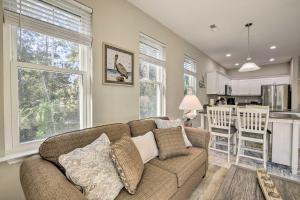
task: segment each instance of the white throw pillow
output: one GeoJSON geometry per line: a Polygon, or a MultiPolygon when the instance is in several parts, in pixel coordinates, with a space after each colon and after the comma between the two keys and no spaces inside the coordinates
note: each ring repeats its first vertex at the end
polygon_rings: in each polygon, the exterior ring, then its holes
{"type": "Polygon", "coordinates": [[[158,156],[158,150],[154,136],[153,132],[149,131],[149,132],[142,136],[133,137],[131,138],[136,146],[140,154],[144,164],[151,160],[152,159],[158,156]]]}
{"type": "Polygon", "coordinates": [[[171,120],[165,120],[159,119],[155,119],[155,122],[157,126],[157,128],[171,128],[181,126],[182,128],[182,133],[186,148],[187,147],[191,147],[192,145],[188,138],[187,138],[181,119],[171,120]]]}
{"type": "Polygon", "coordinates": [[[106,134],[102,134],[100,137],[90,144],[82,148],[78,148],[66,154],[59,156],[59,162],[64,168],[66,172],[66,176],[74,183],[82,187],[85,197],[90,200],[112,200],[116,198],[123,187],[123,185],[110,157],[111,148],[109,139],[106,134]]]}

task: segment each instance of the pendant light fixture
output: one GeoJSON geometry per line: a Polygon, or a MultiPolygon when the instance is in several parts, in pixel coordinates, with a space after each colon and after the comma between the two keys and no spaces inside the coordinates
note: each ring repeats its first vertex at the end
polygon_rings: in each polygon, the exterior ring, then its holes
{"type": "Polygon", "coordinates": [[[248,23],[244,26],[247,27],[248,31],[248,53],[247,62],[243,64],[239,70],[237,71],[242,72],[246,72],[258,70],[261,68],[254,63],[255,62],[250,62],[251,59],[250,54],[250,28],[252,25],[252,23],[248,23]]]}

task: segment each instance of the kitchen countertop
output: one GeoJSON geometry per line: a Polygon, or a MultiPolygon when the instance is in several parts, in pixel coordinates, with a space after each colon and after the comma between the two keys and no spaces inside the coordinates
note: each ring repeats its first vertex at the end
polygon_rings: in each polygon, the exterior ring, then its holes
{"type": "MultiPolygon", "coordinates": [[[[296,113],[300,113],[300,112],[292,111],[270,111],[270,113],[269,117],[273,119],[277,119],[294,120],[299,120],[300,122],[300,116],[296,115],[296,113]]],[[[205,114],[207,113],[206,110],[202,110],[204,111],[200,111],[197,113],[201,114],[205,114]]],[[[236,113],[232,113],[233,116],[236,116],[236,113]]]]}

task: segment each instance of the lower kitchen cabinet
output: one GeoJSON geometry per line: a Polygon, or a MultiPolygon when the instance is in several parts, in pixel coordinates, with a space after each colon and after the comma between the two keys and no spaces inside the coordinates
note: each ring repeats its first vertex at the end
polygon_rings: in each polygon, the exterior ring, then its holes
{"type": "Polygon", "coordinates": [[[291,123],[278,122],[274,122],[273,124],[272,139],[272,162],[281,164],[289,166],[291,166],[291,162],[292,144],[292,128],[293,128],[291,123]]]}

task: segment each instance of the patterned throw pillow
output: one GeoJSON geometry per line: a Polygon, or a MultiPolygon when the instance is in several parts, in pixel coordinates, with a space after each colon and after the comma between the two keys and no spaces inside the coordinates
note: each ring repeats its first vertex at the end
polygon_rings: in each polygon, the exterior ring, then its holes
{"type": "Polygon", "coordinates": [[[181,119],[173,120],[169,120],[155,119],[155,122],[157,126],[157,128],[169,128],[181,126],[182,128],[182,134],[184,141],[186,147],[191,147],[192,145],[188,138],[187,138],[181,119]]]}
{"type": "Polygon", "coordinates": [[[158,145],[159,151],[159,159],[162,160],[173,157],[183,155],[188,155],[189,153],[185,145],[182,134],[181,129],[181,127],[177,127],[175,128],[159,129],[155,129],[154,132],[155,137],[158,145]]]}
{"type": "Polygon", "coordinates": [[[144,165],[141,157],[135,145],[132,140],[129,136],[123,136],[122,138],[115,143],[111,145],[112,150],[111,152],[111,156],[114,163],[118,171],[122,181],[125,187],[130,194],[135,194],[138,185],[141,179],[143,173],[144,167],[144,165]]]}
{"type": "Polygon", "coordinates": [[[66,154],[59,156],[59,162],[65,169],[67,178],[71,180],[75,184],[82,187],[84,195],[87,199],[94,200],[112,200],[116,198],[123,187],[123,185],[117,172],[110,157],[111,148],[110,146],[110,142],[106,134],[102,134],[100,137],[90,144],[82,148],[78,148],[66,154]]]}

